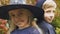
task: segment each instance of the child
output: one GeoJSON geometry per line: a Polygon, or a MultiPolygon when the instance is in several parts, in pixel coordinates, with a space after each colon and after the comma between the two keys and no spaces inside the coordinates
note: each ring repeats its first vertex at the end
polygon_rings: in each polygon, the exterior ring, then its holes
{"type": "Polygon", "coordinates": [[[13,5],[9,5],[1,7],[0,8],[1,9],[0,12],[0,18],[7,19],[11,21],[9,29],[10,30],[6,33],[9,34],[40,34],[39,30],[34,26],[33,26],[32,22],[33,23],[35,17],[38,18],[38,16],[42,15],[43,14],[42,10],[40,13],[40,8],[34,6],[23,4],[15,4],[13,5]],[[3,11],[3,9],[4,9],[4,10],[3,11]]]}
{"type": "MultiPolygon", "coordinates": [[[[50,24],[53,20],[55,15],[56,3],[52,0],[42,0],[38,3],[40,4],[35,5],[37,6],[44,10],[43,18],[40,23],[40,21],[38,21],[38,23],[39,27],[42,28],[43,32],[44,30],[44,34],[56,34],[54,27],[50,24]]],[[[38,18],[38,20],[39,20],[39,19],[38,18]]]]}

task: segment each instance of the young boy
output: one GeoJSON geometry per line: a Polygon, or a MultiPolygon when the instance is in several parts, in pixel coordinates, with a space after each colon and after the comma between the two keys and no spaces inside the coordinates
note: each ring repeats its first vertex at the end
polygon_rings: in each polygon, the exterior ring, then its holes
{"type": "Polygon", "coordinates": [[[38,3],[40,3],[35,5],[43,9],[44,11],[43,18],[40,23],[40,20],[38,24],[39,25],[40,29],[41,27],[44,32],[44,34],[56,34],[54,27],[50,24],[53,20],[55,15],[56,3],[52,0],[42,0],[39,2],[38,0],[38,3]]]}

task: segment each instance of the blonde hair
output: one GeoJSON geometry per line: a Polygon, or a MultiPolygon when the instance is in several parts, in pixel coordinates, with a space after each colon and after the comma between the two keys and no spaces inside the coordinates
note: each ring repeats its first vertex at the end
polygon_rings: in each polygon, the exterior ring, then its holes
{"type": "Polygon", "coordinates": [[[39,27],[38,26],[36,23],[37,19],[38,18],[34,18],[34,21],[32,23],[33,27],[34,27],[41,33],[39,34],[44,34],[43,30],[39,27]]]}
{"type": "Polygon", "coordinates": [[[16,27],[16,25],[12,22],[10,22],[9,29],[7,33],[8,34],[10,34],[16,27]]]}
{"type": "Polygon", "coordinates": [[[46,0],[43,4],[42,8],[45,10],[45,9],[52,8],[56,8],[57,7],[56,3],[52,0],[46,0]]]}
{"type": "MultiPolygon", "coordinates": [[[[31,16],[32,15],[29,10],[26,10],[26,9],[21,9],[21,10],[29,11],[29,13],[28,14],[31,14],[29,18],[30,19],[29,22],[31,22],[31,24],[30,24],[32,27],[34,27],[34,28],[38,29],[38,32],[40,28],[38,28],[37,24],[36,24],[36,21],[33,20],[33,16],[31,16]],[[31,20],[31,21],[30,20],[31,20]],[[32,21],[32,22],[31,21],[32,21]]],[[[8,31],[7,34],[10,34],[16,28],[16,25],[10,20],[10,26],[8,31]]],[[[11,16],[11,15],[10,16],[11,16]]],[[[29,16],[29,15],[28,15],[29,16]]]]}

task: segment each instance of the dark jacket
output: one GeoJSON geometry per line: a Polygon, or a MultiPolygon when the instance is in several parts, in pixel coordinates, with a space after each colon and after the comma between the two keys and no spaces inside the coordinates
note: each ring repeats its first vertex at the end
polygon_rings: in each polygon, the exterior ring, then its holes
{"type": "Polygon", "coordinates": [[[11,32],[11,34],[40,34],[40,32],[35,28],[30,26],[30,27],[25,28],[20,30],[19,28],[18,30],[18,28],[11,32]]]}
{"type": "Polygon", "coordinates": [[[38,25],[44,32],[44,34],[56,34],[54,27],[50,24],[44,21],[43,21],[39,24],[38,25]]]}

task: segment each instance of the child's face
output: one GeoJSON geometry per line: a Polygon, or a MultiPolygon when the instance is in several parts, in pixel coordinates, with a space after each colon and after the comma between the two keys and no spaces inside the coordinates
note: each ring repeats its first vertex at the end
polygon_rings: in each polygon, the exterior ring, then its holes
{"type": "Polygon", "coordinates": [[[23,27],[27,25],[28,23],[29,25],[28,20],[28,16],[29,16],[28,12],[30,11],[24,10],[16,9],[14,10],[13,10],[9,12],[11,19],[14,23],[16,25],[19,27],[23,27]]]}
{"type": "Polygon", "coordinates": [[[45,21],[48,21],[46,22],[51,23],[54,18],[55,12],[55,8],[49,8],[43,11],[46,11],[44,13],[44,17],[45,21]]]}

